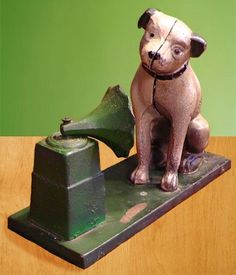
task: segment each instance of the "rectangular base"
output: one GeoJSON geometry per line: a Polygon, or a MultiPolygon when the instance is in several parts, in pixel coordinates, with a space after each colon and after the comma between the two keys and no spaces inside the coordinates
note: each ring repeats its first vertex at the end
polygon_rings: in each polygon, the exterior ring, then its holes
{"type": "Polygon", "coordinates": [[[160,181],[163,171],[151,171],[151,184],[139,186],[132,185],[129,180],[129,176],[137,164],[137,157],[133,156],[109,168],[104,171],[106,192],[106,220],[94,229],[70,241],[62,241],[41,228],[29,222],[28,218],[29,212],[29,208],[24,209],[13,215],[8,218],[8,227],[15,232],[32,241],[56,255],[82,268],[86,268],[101,258],[120,244],[147,226],[170,210],[184,200],[202,188],[231,167],[231,161],[223,157],[208,153],[206,153],[204,162],[198,171],[190,175],[179,175],[179,187],[177,191],[173,192],[164,192],[159,188],[160,181]]]}

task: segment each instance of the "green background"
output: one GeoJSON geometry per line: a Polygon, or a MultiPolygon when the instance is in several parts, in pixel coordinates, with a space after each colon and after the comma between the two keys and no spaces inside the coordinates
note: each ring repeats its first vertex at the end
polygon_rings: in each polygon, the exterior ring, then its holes
{"type": "Polygon", "coordinates": [[[57,130],[61,117],[70,116],[77,119],[86,114],[98,104],[108,86],[112,86],[119,83],[128,94],[131,81],[139,63],[138,48],[142,32],[137,27],[137,20],[146,8],[151,7],[157,8],[168,14],[176,16],[186,22],[194,32],[201,34],[208,42],[208,50],[200,59],[191,60],[202,86],[203,92],[203,99],[202,112],[211,125],[212,135],[236,135],[236,14],[236,7],[235,0],[218,1],[210,0],[183,0],[171,1],[161,0],[157,1],[139,0],[134,1],[128,0],[111,1],[79,0],[1,0],[1,118],[1,135],[48,135],[57,130]]]}

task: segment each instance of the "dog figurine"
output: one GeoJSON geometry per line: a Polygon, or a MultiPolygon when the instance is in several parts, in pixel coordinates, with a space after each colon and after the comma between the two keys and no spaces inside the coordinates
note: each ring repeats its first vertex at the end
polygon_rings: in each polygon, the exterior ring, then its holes
{"type": "Polygon", "coordinates": [[[208,123],[200,113],[201,97],[201,88],[198,80],[194,72],[189,63],[190,57],[199,57],[204,51],[207,45],[205,40],[191,31],[187,25],[178,19],[167,15],[155,9],[147,9],[140,18],[137,25],[145,31],[140,43],[140,51],[141,63],[132,82],[131,89],[131,96],[132,104],[136,125],[136,138],[138,161],[138,165],[131,175],[131,181],[135,184],[145,184],[149,182],[149,170],[151,166],[166,168],[161,181],[161,188],[165,191],[175,191],[178,187],[178,171],[181,173],[192,173],[196,171],[202,163],[204,151],[208,143],[209,135],[209,128],[208,123]]]}

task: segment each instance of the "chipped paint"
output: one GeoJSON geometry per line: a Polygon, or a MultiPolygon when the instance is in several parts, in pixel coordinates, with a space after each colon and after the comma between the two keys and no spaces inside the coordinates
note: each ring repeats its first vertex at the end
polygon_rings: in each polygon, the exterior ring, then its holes
{"type": "Polygon", "coordinates": [[[137,204],[131,208],[124,214],[120,220],[121,223],[126,223],[130,222],[133,218],[135,216],[147,207],[147,203],[141,203],[137,204]]]}

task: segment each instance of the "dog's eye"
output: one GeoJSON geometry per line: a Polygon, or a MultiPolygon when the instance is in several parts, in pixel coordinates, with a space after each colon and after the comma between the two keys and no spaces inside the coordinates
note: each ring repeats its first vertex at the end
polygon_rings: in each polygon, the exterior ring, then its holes
{"type": "Polygon", "coordinates": [[[183,51],[181,48],[177,47],[176,46],[173,50],[174,54],[176,55],[180,55],[183,51]]]}
{"type": "Polygon", "coordinates": [[[154,33],[150,33],[150,37],[154,37],[156,35],[154,33]]]}

